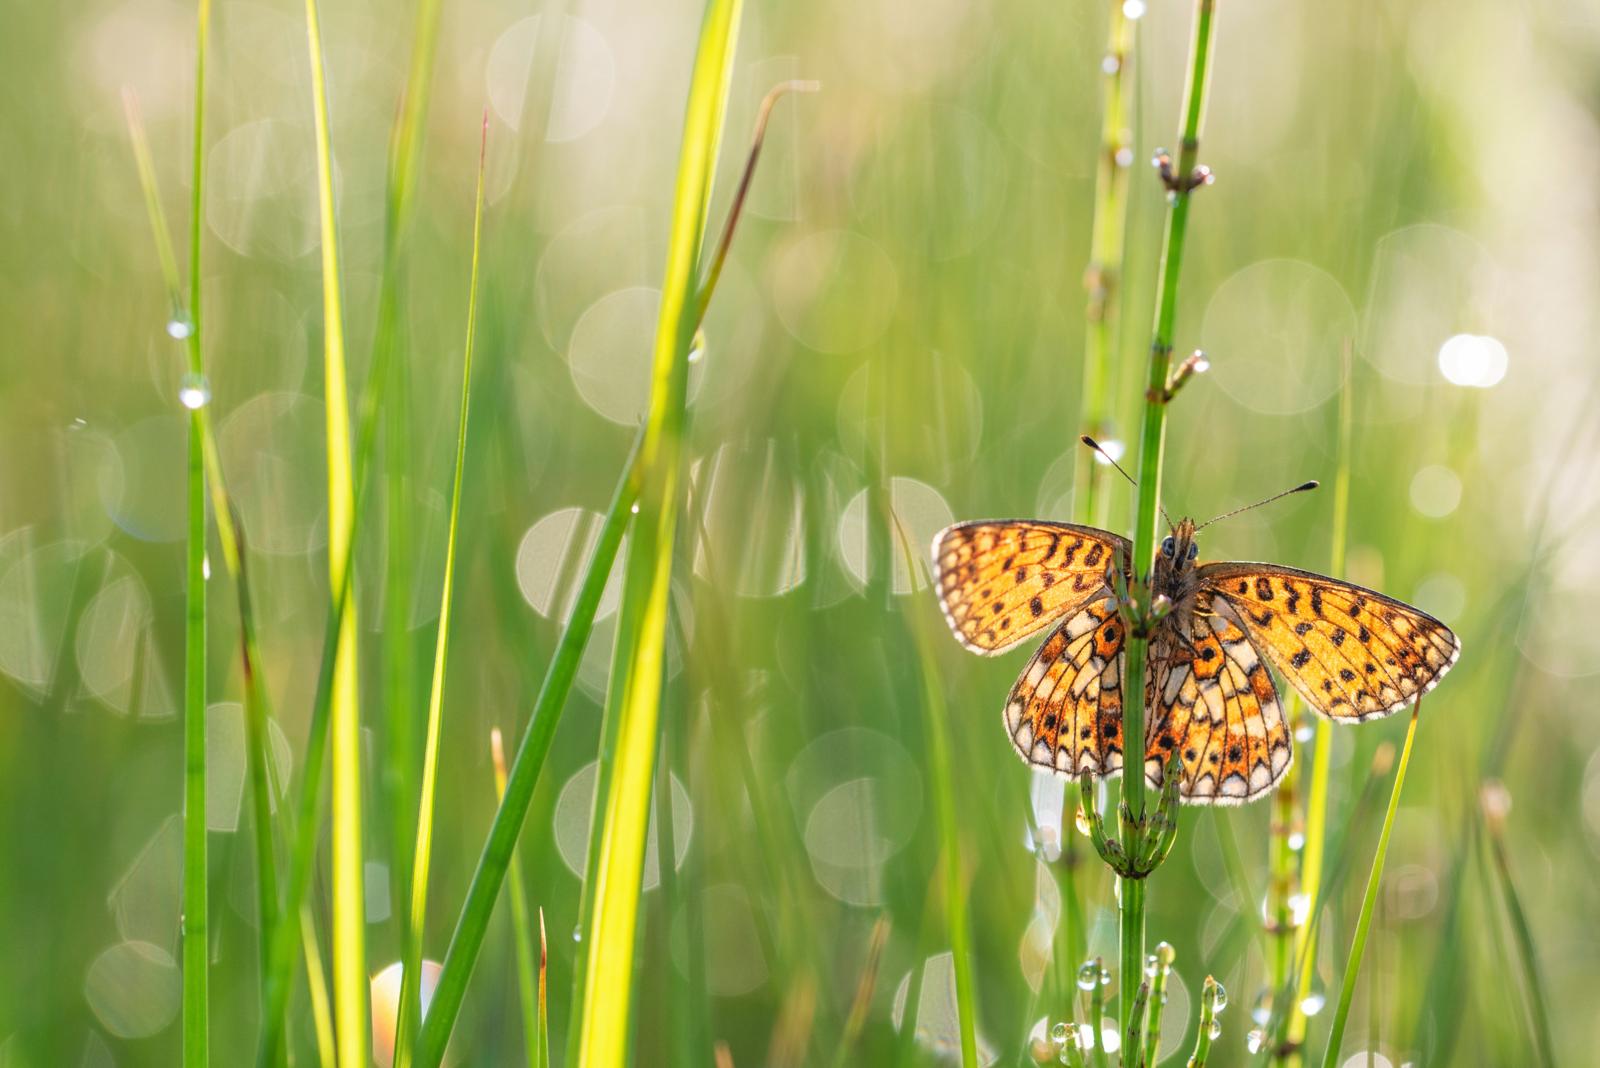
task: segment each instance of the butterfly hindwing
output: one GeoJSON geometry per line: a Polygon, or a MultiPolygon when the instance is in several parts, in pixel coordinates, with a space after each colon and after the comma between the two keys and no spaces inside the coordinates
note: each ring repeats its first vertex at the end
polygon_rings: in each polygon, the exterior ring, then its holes
{"type": "Polygon", "coordinates": [[[1122,767],[1121,684],[1123,669],[1123,622],[1109,598],[1093,601],[1063,622],[1040,647],[1013,688],[1004,708],[1007,731],[1020,756],[1031,765],[1072,777],[1088,772],[1100,778],[1118,771],[1122,767]]]}
{"type": "Polygon", "coordinates": [[[1218,563],[1201,566],[1196,616],[1210,610],[1246,631],[1254,644],[1312,707],[1336,720],[1357,721],[1392,714],[1435,686],[1459,655],[1459,640],[1443,623],[1404,603],[1359,586],[1291,568],[1259,563],[1218,563]]]}
{"type": "Polygon", "coordinates": [[[1227,620],[1196,611],[1188,641],[1169,631],[1153,645],[1146,698],[1153,715],[1147,727],[1145,768],[1147,783],[1159,790],[1174,749],[1181,759],[1180,799],[1193,804],[1239,804],[1267,793],[1287,770],[1291,761],[1291,739],[1272,679],[1244,630],[1227,620]]]}
{"type": "Polygon", "coordinates": [[[937,588],[944,614],[953,632],[966,648],[988,656],[1003,652],[1104,593],[1106,570],[1115,563],[1119,567],[1128,557],[1126,539],[1096,528],[1056,523],[1028,521],[978,521],[954,525],[938,533],[932,549],[937,588]]]}

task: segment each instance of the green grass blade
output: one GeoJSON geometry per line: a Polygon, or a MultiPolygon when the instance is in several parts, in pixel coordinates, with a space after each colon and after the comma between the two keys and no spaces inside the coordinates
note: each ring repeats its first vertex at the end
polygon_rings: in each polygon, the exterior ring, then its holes
{"type": "MultiPolygon", "coordinates": [[[[347,597],[341,614],[330,715],[332,858],[332,986],[337,1047],[341,1065],[365,1067],[369,1058],[370,1026],[368,1021],[361,810],[359,708],[357,686],[357,632],[354,605],[347,597]]],[[[342,304],[326,81],[317,0],[306,0],[306,19],[315,126],[323,298],[324,359],[330,584],[340,588],[353,562],[346,550],[353,523],[354,498],[342,304]]]]}
{"type": "Polygon", "coordinates": [[[206,627],[205,558],[206,518],[202,437],[199,418],[191,412],[188,442],[187,478],[188,538],[186,563],[184,750],[182,968],[183,984],[183,1049],[185,1066],[202,1066],[208,1063],[208,922],[205,727],[206,703],[206,627]]]}
{"type": "MultiPolygon", "coordinates": [[[[536,959],[519,852],[514,851],[508,870],[508,893],[511,910],[520,1007],[522,1019],[526,1062],[529,1068],[543,1068],[547,1062],[547,1023],[544,1017],[544,982],[546,967],[542,908],[540,912],[540,946],[536,959]]],[[[504,801],[507,775],[502,736],[497,726],[491,730],[491,752],[494,771],[497,803],[504,801]]]]}
{"type": "Polygon", "coordinates": [[[619,717],[613,777],[600,805],[601,849],[589,876],[595,881],[595,913],[588,930],[579,1061],[600,1068],[624,1064],[628,1042],[638,905],[652,783],[658,746],[657,732],[674,542],[680,504],[680,434],[686,401],[687,359],[698,318],[694,304],[702,239],[720,141],[741,4],[736,0],[712,0],[706,11],[689,94],[654,351],[651,397],[641,454],[644,476],[639,517],[629,555],[623,623],[634,622],[631,634],[619,624],[618,642],[629,658],[619,717]]]}
{"type": "Polygon", "coordinates": [[[466,445],[469,422],[472,366],[475,340],[484,195],[484,163],[488,125],[485,113],[476,186],[468,306],[461,393],[439,617],[427,714],[424,756],[416,830],[415,850],[410,871],[410,895],[405,963],[403,967],[395,1064],[399,1068],[409,1065],[417,1023],[421,1016],[420,976],[434,817],[443,704],[466,445]]]}
{"type": "MultiPolygon", "coordinates": [[[[183,819],[182,936],[182,998],[183,1060],[186,1068],[202,1068],[209,1063],[209,912],[206,807],[206,582],[205,428],[202,401],[190,410],[187,467],[187,521],[184,699],[184,754],[185,776],[183,819]]],[[[201,258],[205,144],[205,68],[210,15],[210,0],[199,0],[197,14],[187,348],[190,375],[202,375],[200,324],[202,284],[201,258]]]]}
{"type": "Polygon", "coordinates": [[[280,793],[278,771],[273,765],[268,731],[269,703],[261,671],[262,663],[256,636],[253,601],[246,568],[242,525],[236,522],[234,526],[240,537],[237,572],[235,576],[240,626],[240,659],[243,677],[246,730],[246,749],[257,878],[257,907],[259,967],[263,971],[261,996],[265,996],[265,972],[270,956],[274,930],[278,921],[278,886],[271,800],[273,793],[280,793]]]}
{"type": "Polygon", "coordinates": [[[1532,1027],[1532,1045],[1537,1054],[1537,1063],[1546,1068],[1553,1068],[1555,1061],[1549,1009],[1531,928],[1516,885],[1504,835],[1504,819],[1509,806],[1509,797],[1497,781],[1483,786],[1483,809],[1493,873],[1505,903],[1524,985],[1532,1027]]]}
{"type": "Polygon", "coordinates": [[[410,960],[408,913],[410,893],[409,861],[414,839],[417,717],[414,696],[416,647],[411,630],[411,579],[415,563],[410,532],[409,464],[412,459],[409,374],[391,355],[398,344],[402,268],[436,55],[440,7],[439,0],[420,0],[416,12],[410,71],[390,139],[383,253],[371,365],[387,367],[387,400],[384,411],[385,445],[384,669],[384,756],[381,775],[384,800],[391,814],[391,891],[393,912],[400,925],[401,959],[410,960]]]}
{"type": "MultiPolygon", "coordinates": [[[[1307,900],[1308,914],[1315,911],[1323,890],[1322,881],[1326,852],[1328,795],[1331,772],[1332,724],[1326,717],[1315,716],[1313,754],[1307,788],[1305,839],[1302,853],[1300,883],[1307,900]]],[[[1351,439],[1353,420],[1352,349],[1347,340],[1342,353],[1341,386],[1339,402],[1339,433],[1333,495],[1333,510],[1329,575],[1337,577],[1345,574],[1350,493],[1351,439]]],[[[1290,1009],[1288,1041],[1297,1046],[1304,1043],[1307,1020],[1300,1007],[1310,994],[1316,966],[1317,942],[1305,924],[1296,932],[1295,955],[1302,960],[1294,1003],[1290,1009]]]]}
{"type": "Polygon", "coordinates": [[[327,987],[321,953],[317,942],[315,927],[308,904],[302,904],[299,914],[300,923],[299,928],[307,976],[309,998],[312,1010],[312,1018],[320,1068],[335,1068],[337,1058],[331,1002],[327,987]]]}
{"type": "MultiPolygon", "coordinates": [[[[943,878],[947,934],[951,948],[962,1064],[967,1068],[975,1068],[979,1063],[976,1039],[976,1011],[970,927],[962,869],[947,721],[948,716],[943,688],[934,665],[938,662],[931,635],[919,621],[913,621],[912,629],[923,686],[924,729],[928,739],[936,823],[940,847],[940,868],[943,878]]],[[[929,589],[936,587],[924,561],[912,548],[906,532],[890,513],[881,518],[893,527],[910,575],[921,573],[929,589]]]]}
{"type": "Polygon", "coordinates": [[[509,773],[505,795],[496,813],[448,948],[436,989],[423,1023],[414,1063],[429,1068],[438,1064],[459,1011],[520,831],[573,682],[638,492],[638,450],[643,434],[642,427],[619,481],[587,564],[569,620],[549,665],[526,730],[509,773]]]}
{"type": "Polygon", "coordinates": [[[1413,708],[1404,743],[1399,758],[1389,801],[1345,969],[1338,1004],[1331,1024],[1329,1037],[1322,1063],[1324,1068],[1331,1068],[1336,1064],[1375,907],[1390,838],[1420,717],[1420,698],[1413,708]]]}

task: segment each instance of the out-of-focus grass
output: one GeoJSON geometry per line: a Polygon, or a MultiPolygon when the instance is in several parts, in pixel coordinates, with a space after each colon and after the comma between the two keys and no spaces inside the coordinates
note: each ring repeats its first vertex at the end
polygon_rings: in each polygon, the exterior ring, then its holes
{"type": "MultiPolygon", "coordinates": [[[[731,85],[728,130],[738,137],[772,83],[815,77],[824,92],[777,113],[689,380],[689,501],[672,583],[662,711],[669,733],[670,859],[646,851],[631,1047],[642,1065],[723,1043],[735,1065],[827,1059],[856,1026],[848,1063],[935,1062],[960,1045],[919,663],[907,655],[905,612],[932,609],[873,516],[886,504],[918,544],[942,521],[990,514],[1072,518],[1095,168],[1101,144],[1105,5],[996,9],[875,0],[839,7],[749,4],[731,85]],[[866,1009],[854,1003],[879,917],[888,925],[866,1009]]],[[[1470,1065],[1535,1056],[1517,935],[1484,846],[1475,786],[1495,776],[1513,797],[1502,842],[1547,1003],[1552,1059],[1581,1064],[1591,1047],[1599,729],[1585,714],[1600,657],[1585,598],[1594,585],[1593,285],[1600,263],[1589,236],[1597,31],[1570,11],[1422,1],[1327,10],[1238,3],[1223,9],[1202,159],[1219,175],[1193,219],[1175,340],[1213,362],[1172,409],[1164,493],[1169,509],[1210,513],[1336,468],[1341,347],[1352,347],[1348,576],[1417,602],[1459,630],[1466,653],[1433,699],[1400,802],[1342,1055],[1470,1065]],[[1506,375],[1486,389],[1447,380],[1439,350],[1455,334],[1498,339],[1506,375]]],[[[445,944],[491,829],[488,729],[539,743],[537,775],[507,784],[527,817],[495,827],[495,856],[516,853],[549,926],[551,1044],[567,1046],[589,796],[579,771],[595,759],[617,596],[594,588],[592,648],[562,646],[571,686],[559,721],[535,697],[565,631],[640,410],[698,5],[512,6],[441,7],[433,99],[420,121],[405,270],[395,284],[395,360],[410,390],[401,480],[372,476],[353,550],[361,671],[365,976],[401,959],[403,857],[377,791],[390,774],[389,648],[433,648],[461,367],[461,287],[470,263],[470,160],[486,99],[497,125],[484,180],[498,239],[482,249],[479,367],[468,434],[426,946],[445,944]],[[409,609],[403,643],[389,644],[387,497],[401,483],[409,609]]],[[[183,346],[165,333],[170,309],[119,107],[124,84],[139,95],[162,206],[182,226],[192,197],[194,10],[96,0],[18,8],[0,58],[24,91],[1,105],[0,149],[13,168],[0,245],[8,357],[0,402],[0,875],[0,1057],[26,1064],[174,1064],[180,1056],[179,888],[185,551],[183,346]]],[[[321,330],[316,153],[305,30],[298,11],[243,4],[213,10],[201,210],[209,419],[246,538],[268,734],[290,792],[270,792],[282,844],[301,828],[329,584],[321,330]]],[[[1048,978],[1069,905],[1028,837],[1035,797],[996,724],[1023,654],[984,661],[937,647],[967,888],[979,1058],[1018,1064],[1037,1019],[1069,1014],[1048,978]]],[[[321,11],[352,402],[366,403],[383,275],[391,135],[410,77],[411,15],[360,0],[321,11]]],[[[257,881],[243,740],[227,726],[244,697],[235,602],[212,542],[207,669],[211,1060],[248,1059],[259,1026],[257,881]]],[[[1161,1063],[1180,1063],[1194,1046],[1202,977],[1213,973],[1233,995],[1207,1063],[1245,1064],[1249,1009],[1267,983],[1259,904],[1234,890],[1212,818],[1186,814],[1176,849],[1148,886],[1148,938],[1177,948],[1161,1063]]],[[[1151,4],[1135,25],[1127,247],[1105,440],[1127,444],[1153,302],[1162,196],[1143,164],[1175,129],[1189,6],[1151,4]]],[[[1317,953],[1306,996],[1335,993],[1384,809],[1382,791],[1361,802],[1376,748],[1400,742],[1405,725],[1387,721],[1297,744],[1296,760],[1328,762],[1326,894],[1312,909],[1317,953]]],[[[451,1041],[462,1064],[525,1058],[513,943],[482,933],[451,1041]]],[[[1202,555],[1323,567],[1336,524],[1331,493],[1273,506],[1207,530],[1202,555]]],[[[284,848],[282,931],[289,933],[288,1042],[298,1064],[318,1061],[292,849],[284,848]]],[[[1083,953],[1114,957],[1114,892],[1099,864],[1078,866],[1083,953]]],[[[1267,806],[1224,816],[1253,894],[1266,887],[1267,806]]],[[[308,850],[306,914],[326,938],[332,886],[325,847],[308,850]]],[[[721,219],[741,162],[728,156],[711,209],[721,219]]],[[[1331,1005],[1307,1018],[1307,1050],[1323,1051],[1331,1005]]],[[[1126,494],[1110,492],[1106,523],[1128,523],[1126,494]]],[[[310,811],[313,848],[327,832],[326,802],[310,811]]]]}

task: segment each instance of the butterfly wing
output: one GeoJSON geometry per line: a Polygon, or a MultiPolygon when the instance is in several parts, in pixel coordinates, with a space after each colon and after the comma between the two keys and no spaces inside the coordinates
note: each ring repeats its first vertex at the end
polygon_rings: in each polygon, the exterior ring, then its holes
{"type": "Polygon", "coordinates": [[[970,650],[987,656],[1003,652],[1104,593],[1107,568],[1128,558],[1127,539],[1096,528],[1034,521],[976,521],[949,526],[934,538],[933,551],[937,588],[946,619],[959,641],[970,650]]]}
{"type": "Polygon", "coordinates": [[[1019,755],[1029,764],[1074,778],[1086,772],[1102,778],[1122,768],[1121,699],[1123,624],[1110,597],[1091,602],[1066,620],[1042,644],[1011,691],[1005,707],[1006,728],[1019,755]]]}
{"type": "Polygon", "coordinates": [[[1357,721],[1392,714],[1435,686],[1459,656],[1459,641],[1446,625],[1407,604],[1359,586],[1291,568],[1259,563],[1217,563],[1200,566],[1196,615],[1207,609],[1246,631],[1254,644],[1314,709],[1338,721],[1357,721]]]}
{"type": "Polygon", "coordinates": [[[1283,776],[1291,763],[1291,740],[1272,679],[1244,630],[1227,619],[1196,610],[1188,640],[1180,639],[1174,624],[1153,642],[1146,691],[1147,708],[1155,709],[1146,731],[1145,774],[1151,788],[1160,789],[1174,749],[1181,757],[1179,797],[1190,804],[1238,804],[1264,795],[1283,776]]]}

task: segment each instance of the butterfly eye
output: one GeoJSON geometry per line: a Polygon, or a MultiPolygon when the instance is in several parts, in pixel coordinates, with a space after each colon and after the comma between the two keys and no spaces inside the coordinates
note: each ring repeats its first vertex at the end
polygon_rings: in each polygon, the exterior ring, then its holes
{"type": "Polygon", "coordinates": [[[1161,547],[1161,551],[1164,556],[1169,559],[1173,558],[1175,553],[1175,541],[1173,537],[1169,536],[1164,539],[1161,547]]]}
{"type": "Polygon", "coordinates": [[[1188,558],[1191,562],[1196,559],[1198,555],[1198,542],[1191,542],[1188,553],[1188,558]]]}

